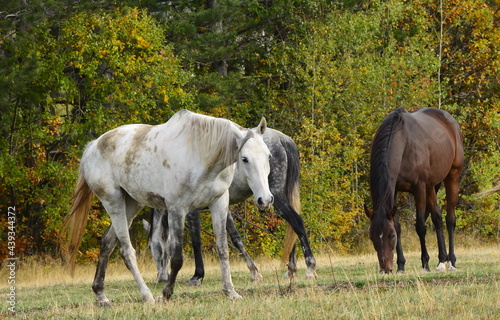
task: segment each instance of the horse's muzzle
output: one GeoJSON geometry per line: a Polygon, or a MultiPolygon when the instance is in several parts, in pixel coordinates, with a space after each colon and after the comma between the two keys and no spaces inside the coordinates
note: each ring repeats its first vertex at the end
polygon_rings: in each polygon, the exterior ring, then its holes
{"type": "Polygon", "coordinates": [[[257,206],[258,204],[259,209],[266,210],[270,208],[274,201],[274,196],[273,198],[272,194],[269,201],[264,201],[260,196],[257,201],[257,206]]]}

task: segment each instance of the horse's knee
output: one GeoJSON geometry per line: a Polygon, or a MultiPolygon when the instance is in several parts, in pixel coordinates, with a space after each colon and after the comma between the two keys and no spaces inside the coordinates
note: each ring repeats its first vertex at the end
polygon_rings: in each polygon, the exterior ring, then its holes
{"type": "Polygon", "coordinates": [[[229,251],[224,247],[218,247],[217,250],[218,256],[220,260],[229,260],[229,251]]]}
{"type": "Polygon", "coordinates": [[[121,246],[119,251],[122,258],[126,261],[127,261],[133,257],[135,257],[135,249],[131,246],[121,246]]]}

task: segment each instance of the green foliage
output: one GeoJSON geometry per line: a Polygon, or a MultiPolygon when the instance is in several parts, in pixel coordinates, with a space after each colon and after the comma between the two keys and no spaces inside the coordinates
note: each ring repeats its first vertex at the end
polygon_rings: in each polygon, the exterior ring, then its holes
{"type": "MultiPolygon", "coordinates": [[[[18,211],[17,231],[20,236],[16,249],[25,253],[46,252],[57,255],[61,234],[62,220],[68,211],[68,202],[75,184],[78,164],[78,155],[89,140],[118,125],[128,123],[163,123],[175,110],[189,105],[192,98],[184,88],[187,76],[172,51],[172,47],[166,44],[163,37],[163,28],[144,11],[127,8],[108,12],[101,10],[79,13],[64,21],[51,22],[44,20],[25,31],[18,31],[15,38],[4,33],[2,40],[3,55],[0,68],[7,71],[1,83],[7,93],[0,96],[2,115],[2,135],[8,138],[1,141],[0,166],[0,187],[6,196],[0,202],[2,210],[14,204],[18,211]]],[[[101,207],[92,210],[89,226],[91,230],[86,237],[95,241],[85,241],[82,250],[94,250],[98,244],[96,240],[110,223],[101,207]]]]}
{"type": "MultiPolygon", "coordinates": [[[[330,247],[340,251],[352,251],[366,232],[368,223],[362,211],[362,204],[369,201],[367,175],[371,139],[381,120],[396,107],[403,106],[410,110],[425,107],[440,107],[451,112],[461,125],[464,136],[466,162],[461,181],[457,228],[461,231],[494,238],[499,234],[498,195],[477,199],[474,194],[498,182],[500,121],[499,78],[499,1],[444,1],[442,9],[436,1],[341,1],[334,4],[328,0],[266,1],[214,1],[186,0],[167,2],[129,0],[120,7],[113,1],[71,1],[8,2],[2,9],[0,24],[0,130],[3,138],[0,145],[0,211],[15,204],[18,213],[19,253],[58,253],[61,226],[75,182],[79,155],[87,142],[113,127],[132,122],[161,123],[181,107],[229,118],[244,126],[253,126],[265,115],[270,126],[290,135],[297,143],[301,152],[302,212],[313,247],[330,247]]],[[[271,212],[261,213],[247,202],[233,209],[243,219],[237,221],[251,253],[273,256],[280,254],[285,224],[271,212]]],[[[89,260],[97,254],[98,238],[109,224],[107,215],[97,202],[92,208],[89,226],[81,249],[89,260]]],[[[207,249],[213,248],[211,236],[205,234],[207,249]]],[[[401,211],[410,211],[410,201],[404,200],[401,211]]],[[[210,218],[204,217],[204,228],[210,231],[210,218]]],[[[5,217],[0,217],[0,231],[4,231],[5,217]]]]}
{"type": "MultiPolygon", "coordinates": [[[[500,237],[500,193],[495,193],[478,199],[475,194],[469,195],[463,195],[463,200],[466,204],[464,208],[460,208],[457,213],[457,227],[472,234],[485,237],[496,238],[500,237]]],[[[477,188],[481,191],[487,190],[493,187],[492,180],[493,176],[496,180],[496,184],[500,183],[500,169],[498,165],[500,161],[500,151],[498,145],[490,148],[490,153],[483,156],[485,160],[470,164],[471,175],[475,180],[477,188]]]]}

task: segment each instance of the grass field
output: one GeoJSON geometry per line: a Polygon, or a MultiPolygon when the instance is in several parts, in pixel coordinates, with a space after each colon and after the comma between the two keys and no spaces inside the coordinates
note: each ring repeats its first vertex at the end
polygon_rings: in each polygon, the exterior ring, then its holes
{"type": "MultiPolygon", "coordinates": [[[[18,319],[229,319],[493,319],[500,319],[500,250],[497,245],[479,247],[471,247],[457,250],[457,272],[421,272],[420,267],[420,252],[407,253],[407,270],[405,274],[379,275],[375,252],[353,256],[322,255],[318,257],[318,280],[305,280],[305,266],[301,262],[298,277],[292,282],[283,278],[284,269],[277,260],[261,259],[256,260],[265,280],[255,283],[251,281],[246,267],[239,259],[233,258],[231,263],[233,279],[236,289],[245,299],[238,301],[229,301],[222,292],[218,261],[213,258],[206,258],[207,272],[202,287],[187,287],[186,283],[193,271],[193,261],[187,259],[179,276],[173,299],[167,302],[150,305],[142,303],[136,284],[131,275],[120,260],[110,265],[107,276],[106,287],[107,294],[114,304],[112,308],[96,307],[91,287],[95,265],[78,265],[75,278],[70,278],[62,267],[56,264],[25,261],[16,273],[16,313],[8,313],[8,304],[3,294],[0,318],[7,316],[18,319]]],[[[154,295],[161,295],[162,285],[155,283],[156,272],[152,261],[147,257],[140,259],[140,266],[144,276],[154,295]]],[[[3,292],[9,291],[7,280],[1,280],[0,287],[3,292]]],[[[437,252],[431,251],[431,264],[436,265],[437,252]]],[[[0,279],[8,279],[7,272],[2,268],[0,279]]]]}

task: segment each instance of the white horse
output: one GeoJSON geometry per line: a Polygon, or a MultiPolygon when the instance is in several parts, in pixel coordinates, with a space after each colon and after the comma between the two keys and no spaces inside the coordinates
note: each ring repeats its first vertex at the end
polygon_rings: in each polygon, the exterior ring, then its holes
{"type": "Polygon", "coordinates": [[[232,299],[242,298],[234,289],[230,273],[226,228],[229,200],[228,190],[234,175],[236,161],[241,158],[257,205],[263,210],[272,206],[273,198],[268,183],[270,151],[261,137],[267,127],[264,117],[256,129],[242,128],[228,120],[204,116],[184,110],[177,113],[164,124],[154,126],[139,124],[122,126],[107,132],[87,145],[81,160],[80,171],[71,212],[66,221],[69,234],[67,253],[70,267],[73,273],[76,254],[84,232],[93,195],[97,196],[110,216],[112,224],[103,237],[93,288],[99,305],[110,306],[110,301],[104,293],[104,278],[108,260],[118,240],[120,244],[120,253],[138,285],[143,300],[149,302],[155,301],[137,266],[135,251],[130,243],[129,227],[138,212],[145,206],[168,210],[168,230],[167,250],[170,272],[162,295],[168,300],[173,294],[176,277],[183,263],[182,247],[184,220],[189,211],[201,207],[208,206],[212,214],[212,220],[221,267],[223,291],[232,299]]]}
{"type": "MultiPolygon", "coordinates": [[[[299,238],[307,268],[306,273],[306,278],[317,278],[316,269],[316,261],[312,252],[306,232],[303,219],[300,214],[300,164],[298,147],[290,137],[277,130],[267,128],[262,137],[271,152],[269,181],[270,189],[274,197],[274,209],[286,222],[286,231],[282,261],[286,262],[288,258],[288,267],[285,276],[290,279],[294,278],[297,270],[296,248],[295,243],[299,238]]],[[[157,267],[159,282],[166,281],[168,275],[165,266],[165,245],[167,237],[165,230],[167,223],[167,213],[160,209],[152,209],[150,223],[143,219],[143,225],[149,233],[148,244],[157,267]]],[[[200,216],[200,210],[193,210],[186,216],[190,230],[195,264],[195,272],[187,284],[191,285],[201,285],[205,274],[202,252],[200,216]]],[[[252,195],[252,191],[248,184],[248,178],[245,171],[238,168],[244,168],[242,161],[238,159],[234,178],[229,189],[230,204],[241,203],[252,195]]],[[[255,263],[246,250],[240,235],[232,218],[232,214],[228,214],[226,228],[234,245],[241,253],[247,265],[252,280],[259,280],[263,279],[255,263]]]]}

